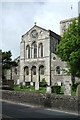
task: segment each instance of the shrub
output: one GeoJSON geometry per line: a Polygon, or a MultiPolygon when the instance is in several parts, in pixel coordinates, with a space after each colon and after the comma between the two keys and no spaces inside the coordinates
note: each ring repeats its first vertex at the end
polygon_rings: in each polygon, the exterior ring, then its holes
{"type": "Polygon", "coordinates": [[[77,86],[80,84],[78,83],[74,84],[71,86],[72,91],[76,92],[77,88],[77,86]]]}
{"type": "Polygon", "coordinates": [[[61,92],[61,86],[52,86],[52,92],[55,93],[60,94],[61,92]]]}
{"type": "Polygon", "coordinates": [[[13,88],[8,85],[2,85],[2,90],[15,90],[13,88]]]}
{"type": "Polygon", "coordinates": [[[24,88],[21,82],[20,84],[20,88],[23,89],[24,88]]]}
{"type": "Polygon", "coordinates": [[[41,82],[39,84],[40,87],[46,87],[47,85],[47,83],[44,77],[41,82]]]}

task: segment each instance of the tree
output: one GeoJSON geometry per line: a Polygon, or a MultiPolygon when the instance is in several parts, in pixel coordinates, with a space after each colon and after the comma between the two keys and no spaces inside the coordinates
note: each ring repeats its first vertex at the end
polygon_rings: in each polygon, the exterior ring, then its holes
{"type": "Polygon", "coordinates": [[[11,51],[7,51],[9,52],[2,52],[2,68],[4,69],[8,69],[12,66],[10,66],[12,60],[11,57],[12,56],[11,51]]]}
{"type": "Polygon", "coordinates": [[[78,22],[74,19],[72,23],[69,27],[67,31],[66,31],[61,39],[60,43],[59,44],[57,47],[57,51],[56,51],[58,56],[64,61],[66,61],[68,63],[69,71],[73,76],[75,76],[80,77],[80,17],[79,15],[78,22]]]}
{"type": "Polygon", "coordinates": [[[7,69],[11,69],[13,65],[14,66],[17,66],[17,63],[14,61],[12,61],[11,56],[12,56],[11,51],[6,51],[8,52],[2,52],[2,79],[5,80],[6,79],[4,73],[5,75],[5,70],[7,69]]]}

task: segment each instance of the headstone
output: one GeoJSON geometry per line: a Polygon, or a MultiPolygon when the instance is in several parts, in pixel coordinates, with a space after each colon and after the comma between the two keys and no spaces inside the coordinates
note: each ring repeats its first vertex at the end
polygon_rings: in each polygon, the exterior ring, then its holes
{"type": "Polygon", "coordinates": [[[80,97],[80,83],[77,87],[76,93],[77,94],[75,95],[80,97]]]}
{"type": "Polygon", "coordinates": [[[69,82],[70,81],[65,81],[64,88],[64,95],[71,95],[71,86],[69,82]]]}
{"type": "Polygon", "coordinates": [[[30,82],[30,85],[33,86],[33,82],[30,82]]]}
{"type": "Polygon", "coordinates": [[[78,113],[80,116],[80,83],[77,87],[76,96],[77,94],[78,100],[78,113]]]}
{"type": "Polygon", "coordinates": [[[46,93],[51,93],[51,86],[47,86],[46,89],[46,93]]]}
{"type": "Polygon", "coordinates": [[[18,78],[17,83],[18,86],[20,82],[18,78]]]}
{"type": "Polygon", "coordinates": [[[25,86],[25,82],[24,81],[22,85],[25,86]]]}
{"type": "Polygon", "coordinates": [[[61,81],[59,81],[57,82],[58,86],[61,86],[61,81]]]}
{"type": "Polygon", "coordinates": [[[39,90],[39,82],[35,82],[35,90],[39,90]]]}

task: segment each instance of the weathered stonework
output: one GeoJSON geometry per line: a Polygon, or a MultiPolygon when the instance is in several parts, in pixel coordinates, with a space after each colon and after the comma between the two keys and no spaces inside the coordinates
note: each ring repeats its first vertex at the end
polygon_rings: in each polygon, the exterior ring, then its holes
{"type": "MultiPolygon", "coordinates": [[[[73,17],[75,18],[72,18],[60,21],[60,35],[63,36],[63,35],[66,31],[70,25],[71,23],[72,25],[72,21],[75,19],[77,21],[78,21],[78,17],[73,17]]],[[[78,8],[78,10],[79,10],[79,9],[78,8]]]]}
{"type": "MultiPolygon", "coordinates": [[[[26,34],[22,35],[20,46],[20,57],[14,60],[19,63],[17,67],[12,67],[12,79],[13,79],[15,84],[19,85],[21,82],[24,85],[28,85],[26,84],[30,83],[28,84],[32,86],[35,85],[35,89],[40,89],[37,87],[39,87],[37,83],[36,86],[35,83],[41,82],[44,77],[47,83],[47,87],[46,92],[51,93],[51,87],[57,84],[58,85],[64,84],[65,86],[65,80],[67,80],[69,84],[71,84],[71,80],[70,76],[68,76],[66,72],[63,72],[67,70],[67,66],[66,62],[62,61],[61,60],[55,53],[56,47],[56,46],[59,42],[61,37],[55,33],[50,30],[47,30],[35,25],[35,26],[32,27],[26,34]],[[15,70],[15,69],[17,70],[17,75],[15,70]]],[[[11,70],[8,70],[7,73],[7,79],[11,79],[11,70]]],[[[66,91],[63,93],[68,94],[68,92],[66,91]]]]}
{"type": "Polygon", "coordinates": [[[6,80],[10,81],[9,80],[11,81],[12,80],[14,80],[14,84],[19,85],[20,83],[19,76],[20,78],[20,56],[18,57],[14,60],[18,65],[10,68],[11,69],[5,69],[5,76],[6,80]]]}
{"type": "MultiPolygon", "coordinates": [[[[58,82],[64,83],[64,74],[65,76],[68,80],[68,81],[70,85],[71,81],[72,80],[68,79],[68,75],[67,74],[65,75],[64,71],[67,67],[67,64],[59,59],[55,53],[56,46],[59,42],[60,40],[60,36],[53,32],[49,30],[46,30],[40,27],[35,25],[35,26],[32,27],[26,34],[22,36],[22,39],[20,45],[21,46],[20,49],[20,82],[32,82],[36,83],[37,82],[42,81],[42,80],[44,77],[46,81],[48,86],[50,87],[56,85],[54,84],[60,83],[58,82]],[[44,55],[40,56],[41,54],[41,50],[40,52],[39,45],[41,44],[43,45],[43,49],[42,50],[43,54],[44,55]],[[44,74],[40,74],[40,67],[43,66],[44,68],[44,74]],[[35,59],[34,55],[35,54],[34,51],[35,47],[33,46],[34,42],[36,46],[36,52],[37,50],[36,54],[37,54],[35,59]],[[31,68],[35,67],[36,71],[36,74],[33,74],[33,69],[31,68]],[[25,69],[27,66],[28,72],[26,76],[26,69],[25,69]],[[35,30],[36,32],[33,34],[32,34],[35,30]],[[56,70],[57,68],[58,66],[58,71],[56,70]],[[59,69],[60,67],[60,71],[59,69]]],[[[52,90],[48,89],[47,89],[48,92],[52,90]]]]}
{"type": "Polygon", "coordinates": [[[72,96],[59,95],[51,94],[47,94],[33,93],[35,94],[31,93],[20,92],[18,91],[19,92],[9,91],[2,91],[2,99],[4,100],[8,100],[20,103],[26,103],[24,104],[28,103],[26,104],[30,103],[29,104],[41,106],[46,107],[53,109],[56,109],[64,111],[72,112],[76,113],[80,115],[80,101],[79,103],[80,99],[79,98],[75,96],[76,97],[72,96]]]}

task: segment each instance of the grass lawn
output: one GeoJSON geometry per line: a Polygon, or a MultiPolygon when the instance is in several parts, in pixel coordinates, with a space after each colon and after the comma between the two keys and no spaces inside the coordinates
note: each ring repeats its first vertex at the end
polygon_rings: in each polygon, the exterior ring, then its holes
{"type": "Polygon", "coordinates": [[[14,87],[14,91],[29,92],[34,93],[38,92],[36,93],[46,93],[46,88],[44,87],[40,87],[39,90],[35,90],[35,87],[30,87],[24,86],[26,87],[21,88],[18,86],[14,86],[13,89],[14,87]]]}
{"type": "MultiPolygon", "coordinates": [[[[25,87],[20,88],[19,86],[14,86],[13,88],[14,88],[14,91],[28,92],[28,93],[43,93],[44,94],[46,93],[46,87],[39,87],[39,90],[35,90],[35,87],[31,87],[31,86],[25,86],[25,87]]],[[[58,94],[60,94],[60,95],[64,95],[64,86],[61,86],[61,92],[59,93],[58,94]]],[[[74,91],[71,89],[71,94],[72,96],[76,96],[76,91],[74,91]]],[[[57,93],[56,94],[57,94],[57,93]]]]}

